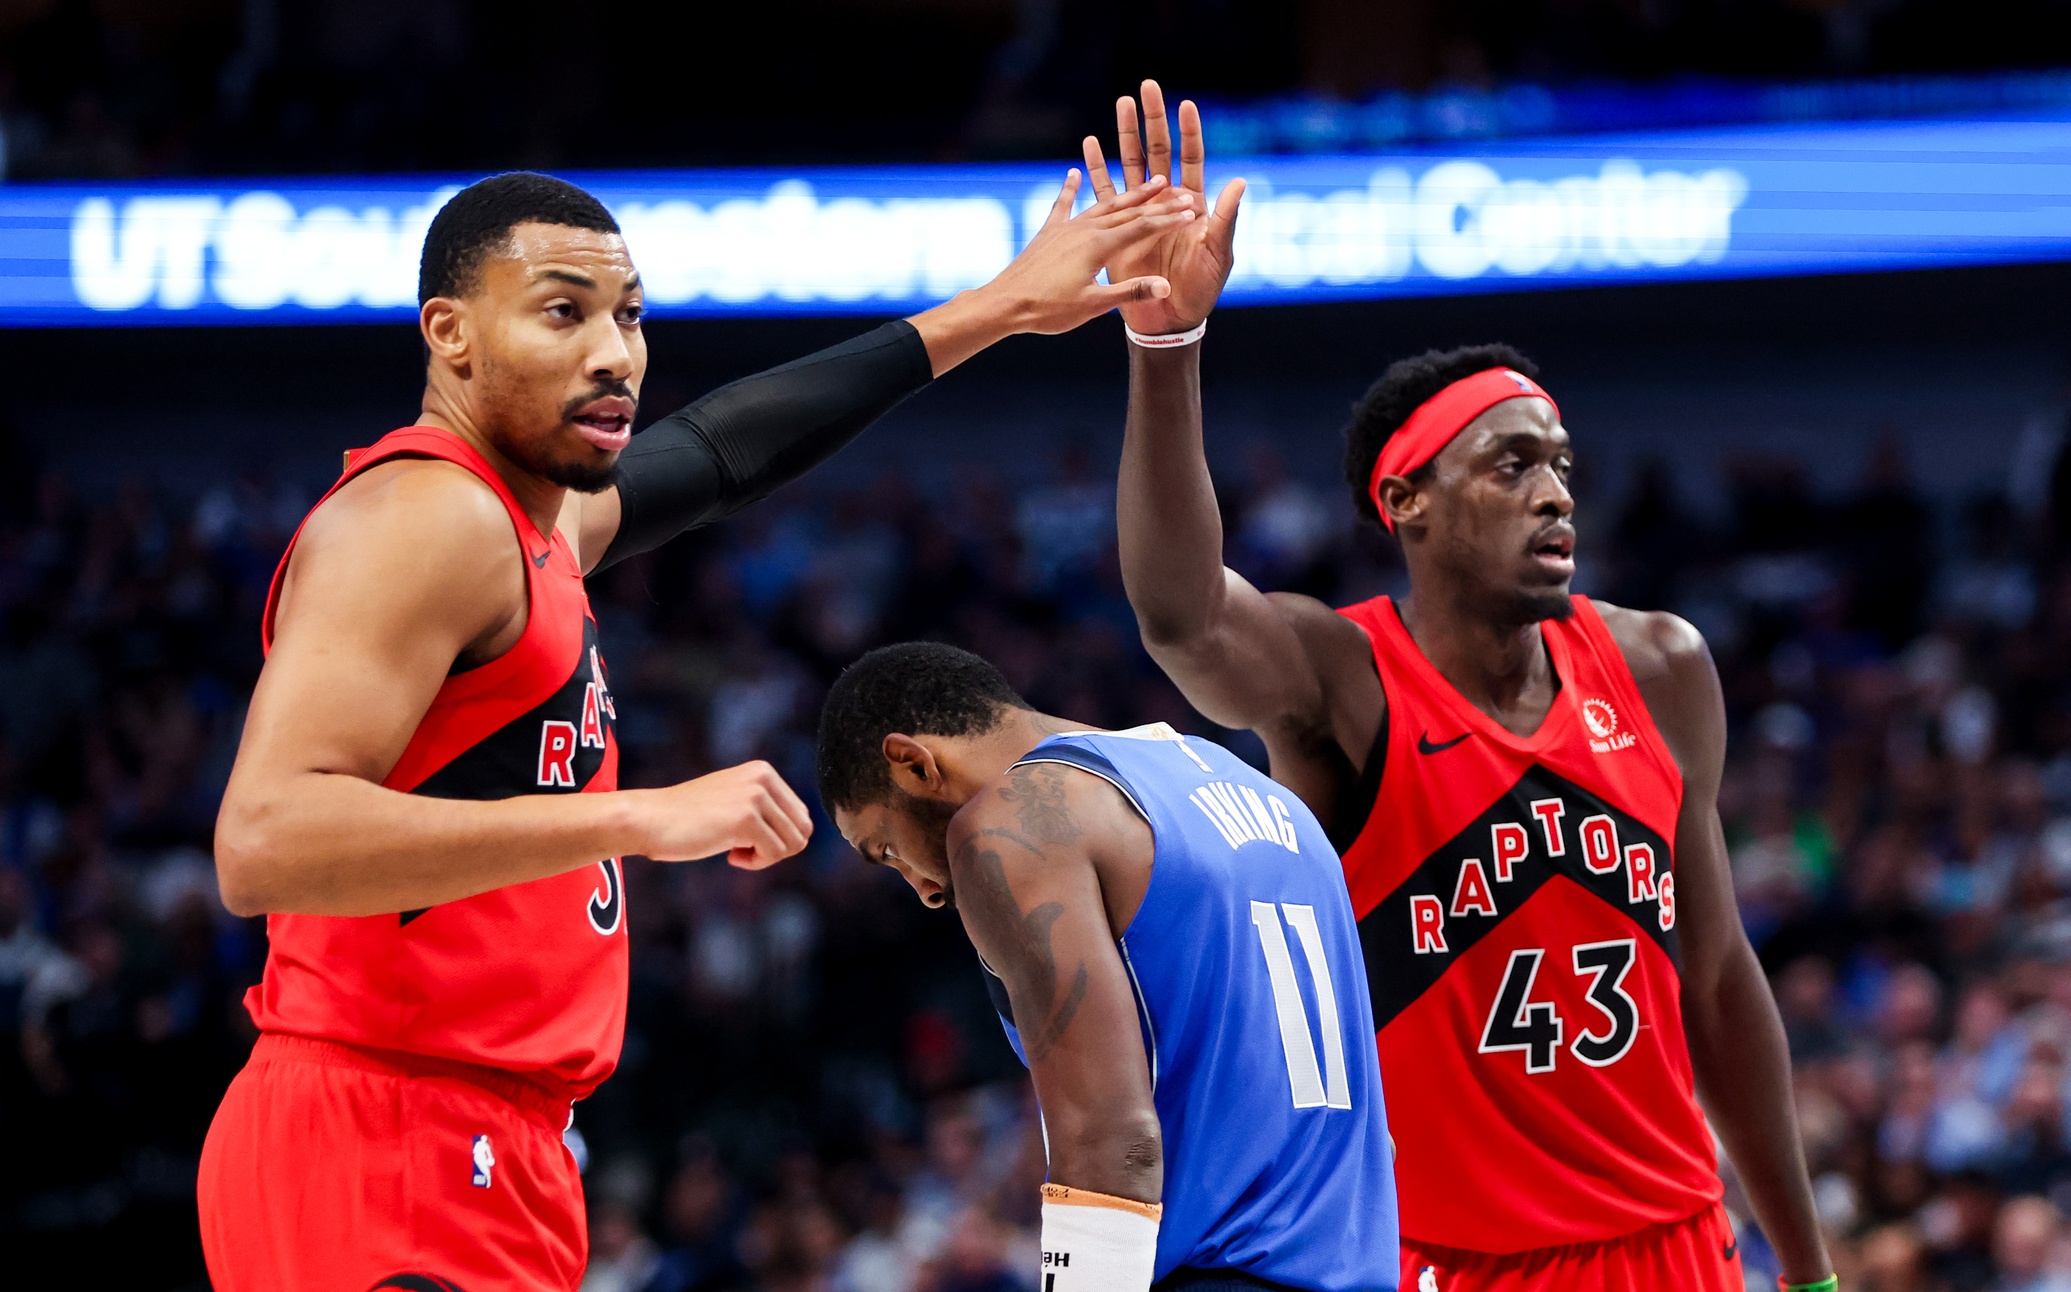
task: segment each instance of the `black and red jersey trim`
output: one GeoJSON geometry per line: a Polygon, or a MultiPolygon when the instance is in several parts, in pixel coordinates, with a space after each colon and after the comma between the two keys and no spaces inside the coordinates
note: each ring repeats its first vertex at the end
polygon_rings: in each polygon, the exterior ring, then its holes
{"type": "MultiPolygon", "coordinates": [[[[586,789],[605,766],[613,746],[615,715],[599,650],[596,621],[584,616],[582,652],[568,679],[552,695],[462,751],[407,792],[428,797],[487,801],[508,798],[514,793],[576,793],[586,789]]],[[[407,926],[425,913],[426,907],[399,913],[400,924],[407,926]]],[[[604,913],[615,922],[616,896],[607,901],[604,913]]],[[[593,922],[603,918],[593,911],[593,922]]]]}
{"type": "Polygon", "coordinates": [[[408,792],[436,798],[482,800],[507,798],[514,793],[576,793],[588,786],[605,763],[616,719],[604,677],[595,620],[584,616],[582,652],[568,679],[552,695],[463,750],[408,792]]]}
{"type": "Polygon", "coordinates": [[[1681,968],[1671,895],[1664,920],[1659,877],[1669,874],[1670,843],[1638,820],[1576,784],[1534,765],[1507,791],[1449,841],[1431,853],[1395,890],[1361,917],[1359,924],[1376,1031],[1384,1028],[1440,980],[1465,952],[1493,931],[1545,885],[1563,877],[1604,901],[1663,949],[1672,964],[1681,968]],[[1529,849],[1519,857],[1513,848],[1498,858],[1497,828],[1523,829],[1529,849]],[[1589,847],[1608,838],[1617,858],[1601,872],[1591,869],[1589,847]],[[1633,869],[1623,862],[1643,849],[1652,885],[1634,886],[1633,869]],[[1533,806],[1559,801],[1561,813],[1550,827],[1533,806]],[[1607,817],[1609,832],[1596,825],[1585,839],[1582,826],[1607,817]]]}

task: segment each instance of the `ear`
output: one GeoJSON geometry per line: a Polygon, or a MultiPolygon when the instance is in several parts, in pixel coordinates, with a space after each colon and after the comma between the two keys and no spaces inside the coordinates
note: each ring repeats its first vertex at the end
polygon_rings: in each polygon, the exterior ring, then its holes
{"type": "Polygon", "coordinates": [[[1422,523],[1425,507],[1422,491],[1405,477],[1392,475],[1383,478],[1380,484],[1378,501],[1382,511],[1394,522],[1396,533],[1400,533],[1403,525],[1412,522],[1422,523]]]}
{"type": "Polygon", "coordinates": [[[444,363],[464,377],[468,375],[471,343],[471,319],[465,302],[451,297],[433,297],[420,307],[420,333],[434,360],[444,363]]]}
{"type": "Polygon", "coordinates": [[[946,778],[933,753],[927,746],[910,736],[899,733],[890,733],[884,737],[881,748],[890,766],[891,777],[895,786],[916,797],[939,798],[946,778]]]}

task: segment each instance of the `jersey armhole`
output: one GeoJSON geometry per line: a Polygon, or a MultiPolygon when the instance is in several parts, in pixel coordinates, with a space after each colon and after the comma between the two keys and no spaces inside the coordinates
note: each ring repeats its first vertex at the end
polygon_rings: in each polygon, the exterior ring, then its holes
{"type": "Polygon", "coordinates": [[[1048,763],[1072,767],[1109,783],[1123,796],[1151,832],[1153,856],[1151,877],[1135,912],[1131,913],[1129,923],[1120,929],[1111,929],[1118,949],[1126,957],[1126,939],[1161,872],[1156,860],[1162,836],[1158,823],[1112,763],[1097,751],[1074,745],[1044,746],[1015,763],[1014,767],[1048,763]]]}
{"type": "Polygon", "coordinates": [[[1386,766],[1392,719],[1393,705],[1385,702],[1373,744],[1359,773],[1349,792],[1337,805],[1327,837],[1341,856],[1350,849],[1365,829],[1377,804],[1386,766]]]}
{"type": "Polygon", "coordinates": [[[1584,621],[1584,633],[1593,640],[1598,654],[1605,657],[1605,670],[1610,672],[1612,685],[1631,714],[1636,728],[1657,762],[1675,783],[1679,807],[1685,788],[1685,777],[1672,749],[1654,718],[1622,647],[1592,600],[1579,596],[1574,599],[1582,609],[1576,617],[1584,621]]]}
{"type": "Polygon", "coordinates": [[[1119,791],[1150,828],[1156,833],[1156,823],[1110,761],[1095,752],[1070,746],[1063,746],[1035,753],[1016,762],[1015,767],[1048,763],[1068,766],[1095,776],[1107,782],[1119,791]]]}

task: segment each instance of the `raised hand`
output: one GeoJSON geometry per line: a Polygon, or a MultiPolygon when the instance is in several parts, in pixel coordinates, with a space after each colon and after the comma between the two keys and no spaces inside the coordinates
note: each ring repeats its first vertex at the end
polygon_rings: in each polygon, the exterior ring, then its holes
{"type": "MultiPolygon", "coordinates": [[[[1204,190],[1205,151],[1198,108],[1189,100],[1180,104],[1180,170],[1173,191],[1205,218],[1165,230],[1159,238],[1130,241],[1108,264],[1109,278],[1120,281],[1157,277],[1169,283],[1169,294],[1121,303],[1121,312],[1130,329],[1147,334],[1183,331],[1203,321],[1214,307],[1232,269],[1235,224],[1246,182],[1235,178],[1225,186],[1210,210],[1204,190]]],[[[1095,194],[1104,202],[1156,185],[1173,183],[1171,135],[1162,91],[1154,80],[1142,82],[1143,126],[1139,133],[1137,103],[1127,95],[1117,100],[1118,172],[1111,176],[1097,138],[1088,135],[1084,142],[1085,161],[1095,194]]]]}
{"type": "Polygon", "coordinates": [[[1131,276],[1113,268],[1135,248],[1197,220],[1193,202],[1164,180],[1140,185],[1125,193],[1108,192],[1095,204],[1075,217],[1070,212],[1083,181],[1076,168],[1069,173],[1043,226],[1025,248],[995,279],[910,319],[926,347],[936,377],[1004,337],[1025,332],[1053,334],[1068,331],[1114,308],[1158,300],[1171,293],[1170,283],[1156,272],[1131,276]],[[1097,281],[1103,268],[1108,269],[1109,283],[1097,281]]]}
{"type": "Polygon", "coordinates": [[[1113,308],[1162,299],[1172,288],[1159,274],[1109,274],[1110,283],[1098,282],[1099,272],[1137,249],[1195,221],[1196,213],[1185,195],[1169,190],[1169,183],[1142,186],[1127,193],[1105,192],[1097,203],[1075,217],[1070,212],[1082,183],[1080,171],[1071,169],[1042,227],[1014,261],[982,291],[996,291],[1018,302],[1021,331],[1052,334],[1070,330],[1113,308]]]}

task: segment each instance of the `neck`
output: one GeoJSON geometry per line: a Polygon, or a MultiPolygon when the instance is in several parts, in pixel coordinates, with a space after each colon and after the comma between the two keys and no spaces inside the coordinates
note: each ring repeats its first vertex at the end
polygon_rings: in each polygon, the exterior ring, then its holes
{"type": "Polygon", "coordinates": [[[1544,715],[1558,682],[1546,654],[1540,623],[1507,623],[1491,618],[1483,608],[1471,606],[1455,587],[1412,579],[1412,592],[1398,603],[1402,619],[1419,650],[1463,698],[1504,725],[1528,733],[1544,715]]]}
{"type": "Polygon", "coordinates": [[[484,457],[511,491],[541,537],[550,537],[561,513],[568,490],[524,468],[497,449],[463,400],[453,397],[435,381],[427,383],[418,424],[440,428],[459,436],[484,457]]]}
{"type": "Polygon", "coordinates": [[[1049,737],[1066,731],[1089,730],[1085,725],[1029,710],[1008,709],[997,726],[967,744],[959,771],[969,785],[960,786],[962,802],[1004,776],[1009,769],[1049,737]]]}

